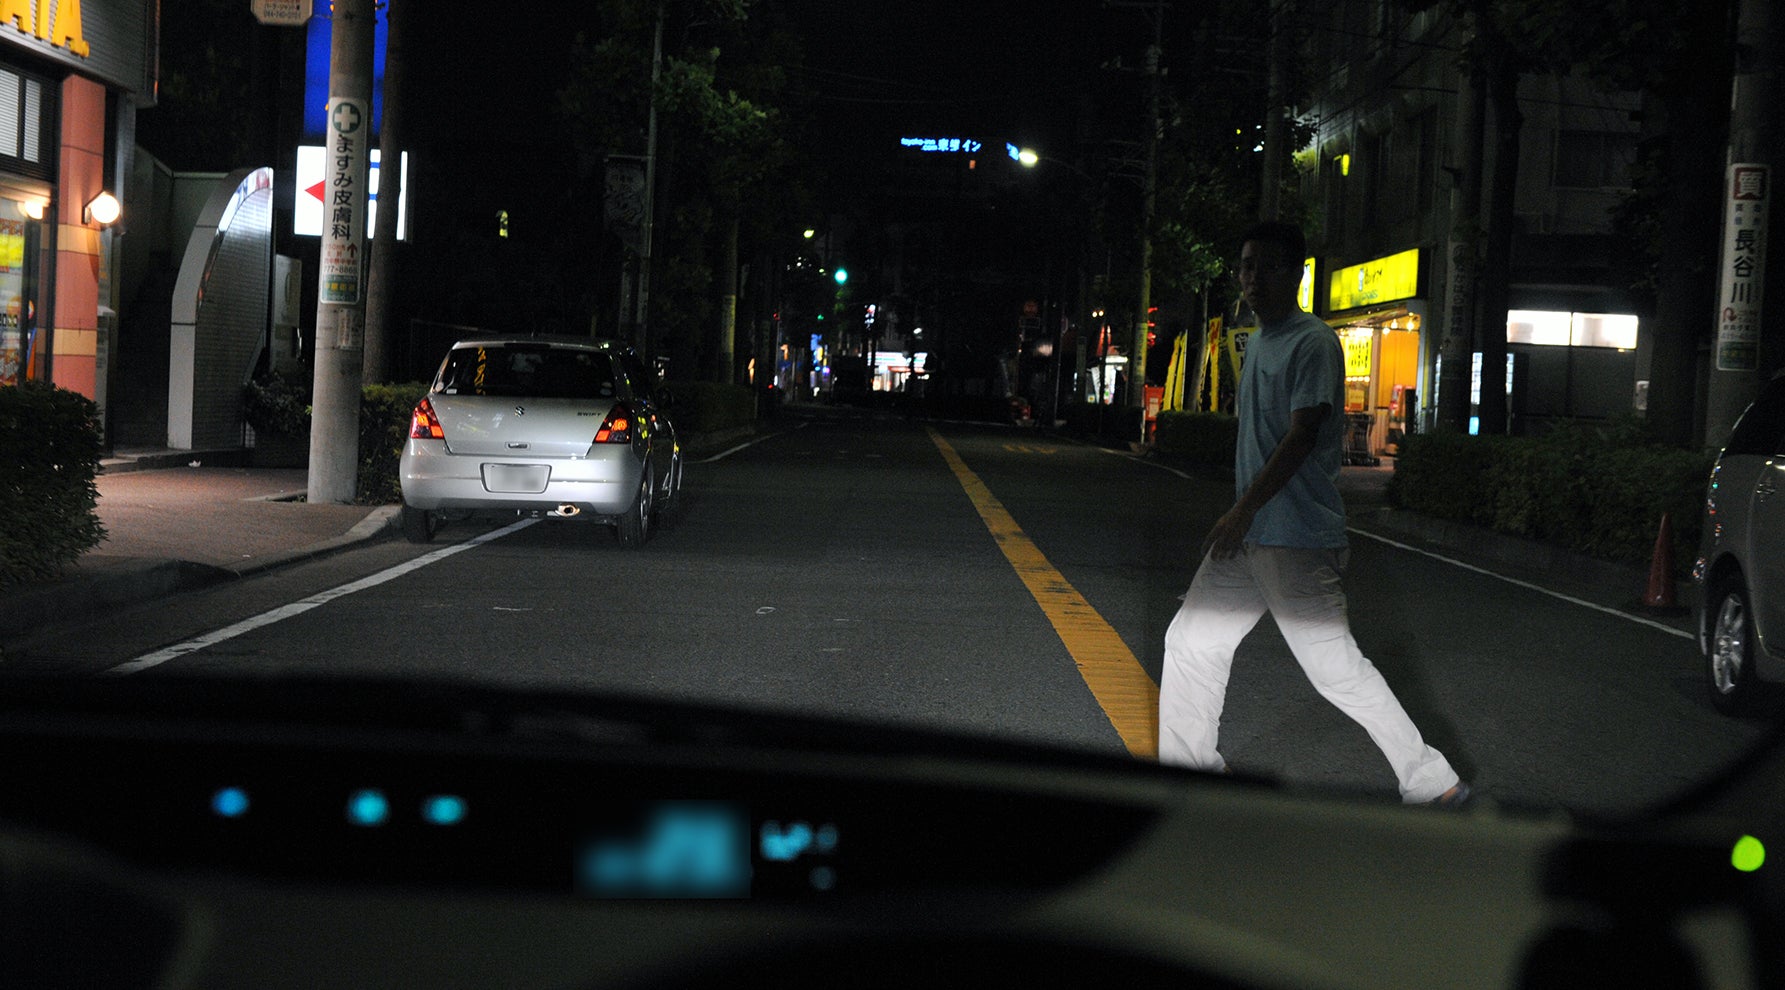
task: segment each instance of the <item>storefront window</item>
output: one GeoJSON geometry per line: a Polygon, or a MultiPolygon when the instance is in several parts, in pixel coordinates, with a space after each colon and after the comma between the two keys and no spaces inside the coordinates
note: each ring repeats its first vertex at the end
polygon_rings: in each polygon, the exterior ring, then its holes
{"type": "Polygon", "coordinates": [[[38,356],[33,353],[36,335],[32,295],[36,282],[34,269],[41,224],[26,217],[25,209],[41,210],[41,205],[0,198],[0,385],[14,385],[32,376],[32,368],[38,356]]]}

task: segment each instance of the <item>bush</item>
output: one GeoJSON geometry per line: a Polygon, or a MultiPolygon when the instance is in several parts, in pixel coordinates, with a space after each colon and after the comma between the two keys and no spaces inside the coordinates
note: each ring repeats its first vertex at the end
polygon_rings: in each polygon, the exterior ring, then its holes
{"type": "Polygon", "coordinates": [[[429,383],[415,382],[364,386],[362,390],[359,427],[359,462],[356,502],[360,504],[386,504],[401,501],[399,471],[401,454],[407,439],[414,406],[428,393],[429,383]]]}
{"type": "Polygon", "coordinates": [[[1230,414],[1208,412],[1162,411],[1158,416],[1154,442],[1155,449],[1164,454],[1194,463],[1231,468],[1234,464],[1237,441],[1237,417],[1230,414]]]}
{"type": "Polygon", "coordinates": [[[292,382],[273,372],[263,379],[252,379],[243,386],[242,403],[243,417],[258,434],[296,438],[308,436],[310,428],[310,382],[292,382]]]}
{"type": "Polygon", "coordinates": [[[1144,411],[1137,407],[1088,403],[1074,403],[1064,407],[1063,414],[1069,431],[1082,434],[1091,434],[1108,441],[1127,442],[1141,440],[1144,411]]]}
{"type": "Polygon", "coordinates": [[[676,381],[665,384],[673,401],[668,415],[685,443],[688,436],[715,432],[754,424],[757,418],[757,394],[747,386],[707,382],[676,381]]]}
{"type": "Polygon", "coordinates": [[[1479,495],[1487,489],[1485,478],[1491,463],[1492,442],[1448,432],[1405,436],[1388,490],[1390,501],[1412,510],[1441,518],[1484,523],[1492,519],[1493,509],[1483,503],[1479,495]]]}
{"type": "Polygon", "coordinates": [[[0,588],[33,579],[54,577],[64,565],[101,543],[106,535],[96,513],[98,494],[95,482],[103,447],[96,403],[77,393],[39,382],[26,382],[16,386],[0,387],[0,502],[0,517],[7,521],[0,529],[0,588]]]}
{"type": "Polygon", "coordinates": [[[1650,559],[1662,514],[1671,514],[1676,568],[1686,570],[1697,545],[1700,527],[1699,505],[1714,456],[1650,443],[1641,432],[1621,425],[1608,428],[1575,424],[1561,427],[1540,438],[1473,437],[1447,432],[1407,437],[1388,493],[1394,503],[1423,514],[1488,526],[1499,531],[1544,541],[1608,560],[1639,564],[1650,559]]]}

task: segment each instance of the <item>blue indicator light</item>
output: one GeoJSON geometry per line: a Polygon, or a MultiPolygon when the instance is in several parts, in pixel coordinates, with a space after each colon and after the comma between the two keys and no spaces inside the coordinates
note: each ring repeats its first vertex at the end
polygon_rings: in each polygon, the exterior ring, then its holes
{"type": "Polygon", "coordinates": [[[763,823],[760,833],[760,852],[763,859],[772,862],[789,862],[794,860],[811,846],[814,838],[811,827],[806,822],[794,822],[784,827],[776,820],[763,823]]]}
{"type": "Polygon", "coordinates": [[[813,889],[819,891],[829,891],[835,888],[836,880],[836,874],[834,869],[824,866],[813,868],[809,875],[809,881],[813,889]]]}
{"type": "Polygon", "coordinates": [[[759,835],[759,851],[764,860],[774,862],[791,862],[806,854],[826,855],[835,852],[838,844],[838,828],[833,824],[827,823],[814,828],[806,822],[798,821],[785,824],[771,820],[762,825],[759,835]]]}
{"type": "Polygon", "coordinates": [[[211,806],[214,813],[225,818],[236,818],[246,814],[250,804],[247,793],[240,787],[226,787],[217,791],[212,797],[211,806]]]}
{"type": "Polygon", "coordinates": [[[389,801],[381,791],[374,789],[365,789],[353,793],[349,798],[346,811],[348,821],[353,825],[369,827],[384,825],[388,820],[390,812],[389,801]]]}
{"type": "Polygon", "coordinates": [[[463,821],[467,813],[467,805],[464,799],[454,795],[436,795],[425,798],[422,807],[422,815],[425,821],[432,825],[445,826],[456,825],[463,821]]]}

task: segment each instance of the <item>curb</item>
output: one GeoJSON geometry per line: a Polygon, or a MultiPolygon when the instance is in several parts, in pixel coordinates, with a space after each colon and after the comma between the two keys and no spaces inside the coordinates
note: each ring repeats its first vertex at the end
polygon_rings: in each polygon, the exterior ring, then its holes
{"type": "Polygon", "coordinates": [[[44,615],[55,615],[57,619],[86,618],[117,608],[130,606],[271,571],[295,563],[318,559],[395,534],[398,530],[398,506],[378,506],[345,534],[300,549],[270,554],[238,567],[224,567],[179,560],[122,558],[103,562],[72,565],[62,578],[42,586],[11,589],[0,596],[0,639],[16,639],[40,629],[44,615]]]}
{"type": "Polygon", "coordinates": [[[399,505],[384,505],[374,509],[363,519],[343,535],[303,548],[266,555],[246,565],[222,569],[230,576],[238,578],[259,574],[293,563],[324,558],[349,548],[397,533],[399,529],[399,505]]]}
{"type": "Polygon", "coordinates": [[[141,454],[121,454],[101,459],[99,474],[114,474],[189,467],[195,460],[203,466],[218,467],[246,467],[252,465],[252,448],[228,448],[220,449],[169,451],[141,454]]]}

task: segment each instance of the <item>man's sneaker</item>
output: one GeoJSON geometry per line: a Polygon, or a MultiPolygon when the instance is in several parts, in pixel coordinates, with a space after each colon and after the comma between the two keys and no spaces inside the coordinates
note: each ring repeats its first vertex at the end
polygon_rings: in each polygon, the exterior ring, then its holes
{"type": "Polygon", "coordinates": [[[1456,810],[1461,808],[1472,798],[1472,788],[1466,782],[1460,781],[1454,787],[1439,797],[1427,802],[1427,806],[1444,810],[1456,810]]]}

